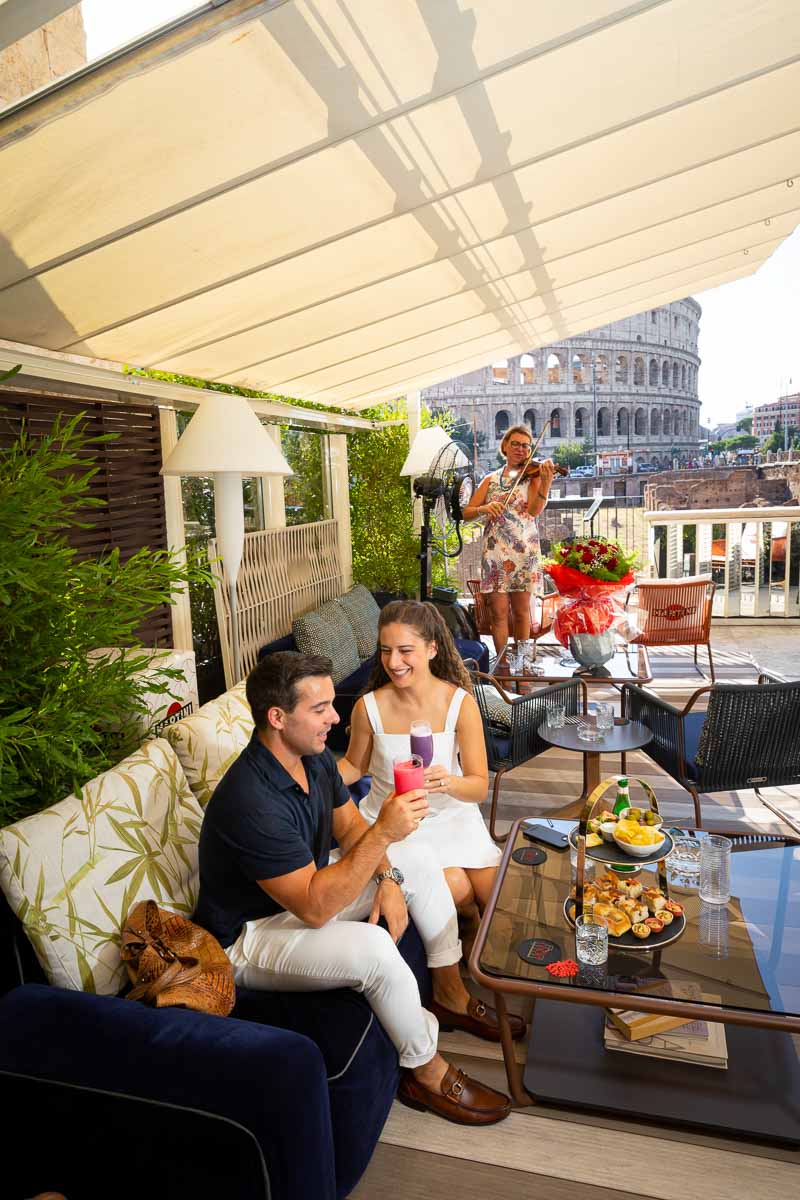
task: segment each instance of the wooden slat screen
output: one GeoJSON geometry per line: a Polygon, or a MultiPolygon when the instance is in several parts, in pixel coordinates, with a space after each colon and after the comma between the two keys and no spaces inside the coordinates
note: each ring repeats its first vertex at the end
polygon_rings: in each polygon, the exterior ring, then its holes
{"type": "MultiPolygon", "coordinates": [[[[93,448],[90,459],[99,469],[92,482],[91,494],[106,501],[104,507],[86,510],[92,527],[69,530],[69,540],[81,558],[97,557],[104,551],[117,547],[124,562],[141,548],[165,549],[167,545],[163,482],[159,473],[162,461],[158,410],[156,406],[140,402],[133,404],[110,403],[92,398],[76,399],[47,394],[0,390],[0,448],[6,448],[15,440],[24,421],[31,437],[42,436],[51,430],[59,415],[67,417],[81,412],[85,414],[84,430],[91,435],[117,433],[116,439],[93,448]]],[[[169,606],[163,606],[151,614],[137,632],[146,646],[172,646],[172,632],[169,606]]]]}

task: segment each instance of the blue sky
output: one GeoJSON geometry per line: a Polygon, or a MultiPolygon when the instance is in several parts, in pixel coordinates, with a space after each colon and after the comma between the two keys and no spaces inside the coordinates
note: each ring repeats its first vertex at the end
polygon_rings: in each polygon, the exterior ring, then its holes
{"type": "MultiPolygon", "coordinates": [[[[700,330],[700,353],[702,361],[699,377],[702,424],[711,425],[733,419],[736,412],[749,404],[767,403],[786,391],[800,391],[800,227],[753,276],[695,296],[703,308],[700,330]]],[[[84,0],[82,6],[90,60],[198,6],[197,0],[84,0]]]]}

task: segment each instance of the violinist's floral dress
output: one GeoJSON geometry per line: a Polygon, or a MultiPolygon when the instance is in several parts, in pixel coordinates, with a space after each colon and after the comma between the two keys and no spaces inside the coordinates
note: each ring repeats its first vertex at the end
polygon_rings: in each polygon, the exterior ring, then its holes
{"type": "MultiPolygon", "coordinates": [[[[487,517],[483,529],[481,582],[480,587],[481,593],[532,592],[539,589],[541,578],[540,560],[541,552],[537,520],[528,513],[528,483],[520,483],[501,517],[487,517]]],[[[496,501],[504,503],[514,484],[515,475],[503,476],[504,467],[489,475],[490,482],[484,504],[496,501]]]]}

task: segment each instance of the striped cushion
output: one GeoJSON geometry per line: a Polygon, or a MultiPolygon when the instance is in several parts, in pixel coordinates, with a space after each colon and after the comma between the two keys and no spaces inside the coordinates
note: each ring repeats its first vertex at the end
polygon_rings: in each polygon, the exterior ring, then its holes
{"type": "Polygon", "coordinates": [[[299,649],[303,654],[324,655],[331,659],[333,683],[337,684],[360,668],[360,661],[354,632],[342,606],[334,599],[293,622],[292,631],[299,649]]]}
{"type": "Polygon", "coordinates": [[[359,659],[363,661],[373,656],[376,650],[378,629],[379,607],[370,592],[362,585],[357,585],[337,600],[341,606],[354,633],[359,659]]]}

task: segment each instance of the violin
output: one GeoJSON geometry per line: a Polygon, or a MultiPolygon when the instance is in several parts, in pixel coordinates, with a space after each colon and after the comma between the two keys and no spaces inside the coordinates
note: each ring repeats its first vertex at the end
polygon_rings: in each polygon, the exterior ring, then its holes
{"type": "MultiPolygon", "coordinates": [[[[541,473],[541,463],[537,460],[531,460],[525,466],[517,477],[518,483],[538,478],[541,473]]],[[[569,467],[559,464],[554,464],[554,475],[557,477],[565,477],[569,475],[569,467]]]]}

